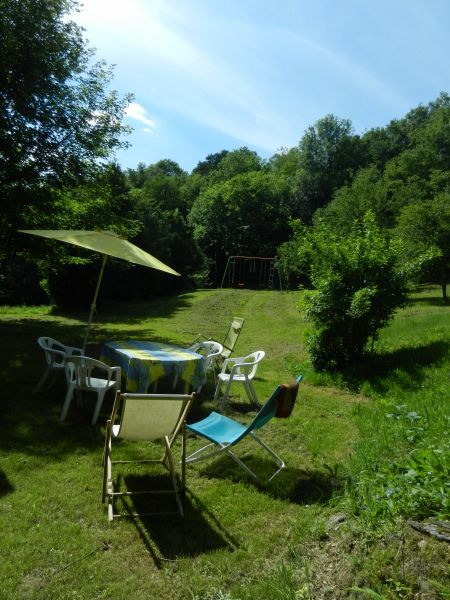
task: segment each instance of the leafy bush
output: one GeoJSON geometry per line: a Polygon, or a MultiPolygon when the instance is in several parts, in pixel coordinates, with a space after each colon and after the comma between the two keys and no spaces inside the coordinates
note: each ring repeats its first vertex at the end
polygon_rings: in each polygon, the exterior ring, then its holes
{"type": "Polygon", "coordinates": [[[320,219],[309,232],[300,251],[308,256],[311,262],[311,280],[315,289],[305,293],[303,303],[306,315],[313,323],[313,328],[307,336],[307,345],[314,368],[318,370],[325,370],[335,367],[342,367],[360,359],[365,352],[369,339],[376,340],[379,332],[392,318],[396,310],[407,305],[411,278],[422,258],[413,263],[402,263],[401,240],[389,241],[377,226],[372,212],[368,210],[361,223],[355,222],[348,236],[341,236],[328,224],[320,219]]]}

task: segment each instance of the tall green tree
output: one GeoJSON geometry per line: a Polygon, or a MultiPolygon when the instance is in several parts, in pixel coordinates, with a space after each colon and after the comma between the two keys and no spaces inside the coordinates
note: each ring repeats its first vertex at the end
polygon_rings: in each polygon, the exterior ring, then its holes
{"type": "Polygon", "coordinates": [[[432,247],[437,251],[433,259],[425,265],[424,277],[441,285],[443,301],[447,303],[447,286],[450,280],[450,195],[443,193],[426,202],[418,202],[406,205],[400,213],[395,231],[396,235],[403,241],[406,258],[414,258],[432,247]]]}
{"type": "Polygon", "coordinates": [[[45,226],[52,211],[52,190],[79,183],[82,178],[101,166],[114,150],[122,145],[121,137],[125,130],[120,121],[130,97],[120,99],[115,91],[108,91],[113,71],[103,62],[93,63],[93,51],[88,48],[81,28],[70,19],[70,13],[78,9],[77,0],[0,0],[0,187],[2,198],[2,210],[0,214],[0,257],[17,248],[15,230],[19,227],[45,226]]]}
{"type": "Polygon", "coordinates": [[[261,170],[263,166],[263,162],[256,152],[250,150],[246,147],[242,147],[242,148],[228,152],[224,155],[215,168],[211,170],[208,177],[210,184],[212,184],[228,180],[237,175],[261,170]]]}
{"type": "MultiPolygon", "coordinates": [[[[182,278],[172,278],[168,282],[166,277],[156,272],[148,280],[151,286],[146,290],[144,284],[138,282],[142,293],[147,295],[165,287],[173,291],[191,285],[197,271],[202,271],[203,258],[193,239],[192,227],[187,223],[187,214],[190,207],[190,199],[185,187],[189,176],[175,161],[164,159],[146,167],[140,164],[137,170],[127,170],[127,182],[137,181],[137,187],[132,187],[130,194],[132,205],[131,213],[135,215],[139,221],[139,231],[134,241],[140,246],[171,266],[181,274],[182,278]]],[[[194,175],[193,178],[201,178],[201,175],[194,175]]]]}
{"type": "Polygon", "coordinates": [[[332,226],[343,233],[349,233],[353,227],[355,219],[361,221],[368,210],[373,212],[379,225],[385,228],[394,226],[397,214],[390,200],[389,191],[384,181],[382,173],[374,166],[359,170],[351,183],[340,188],[336,192],[332,201],[314,214],[314,221],[318,218],[324,219],[332,226]]]}
{"type": "Polygon", "coordinates": [[[219,284],[229,255],[274,256],[279,245],[288,239],[289,233],[288,221],[290,213],[289,192],[286,180],[271,173],[253,171],[239,175],[203,190],[195,201],[189,215],[189,220],[194,228],[194,235],[209,262],[211,282],[215,285],[219,284]]]}
{"type": "Polygon", "coordinates": [[[204,161],[200,161],[192,171],[193,174],[201,175],[205,176],[210,174],[213,170],[217,168],[222,159],[230,152],[226,150],[222,150],[222,151],[215,153],[207,155],[204,161]]]}
{"type": "Polygon", "coordinates": [[[308,128],[299,143],[298,158],[298,168],[293,178],[292,190],[296,201],[296,216],[300,217],[305,223],[310,223],[316,210],[330,202],[335,191],[344,185],[350,182],[357,170],[363,163],[360,150],[360,138],[354,134],[351,122],[345,119],[340,119],[333,115],[327,115],[308,128]]]}

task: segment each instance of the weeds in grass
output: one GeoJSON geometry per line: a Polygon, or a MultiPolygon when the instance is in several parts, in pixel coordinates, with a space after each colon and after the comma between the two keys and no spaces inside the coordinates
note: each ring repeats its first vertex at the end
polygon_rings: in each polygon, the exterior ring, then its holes
{"type": "Polygon", "coordinates": [[[385,595],[381,595],[369,588],[352,587],[348,589],[350,590],[349,591],[362,593],[367,598],[372,598],[376,600],[388,600],[385,595]]]}
{"type": "Polygon", "coordinates": [[[230,595],[230,594],[222,592],[222,590],[218,590],[216,591],[209,591],[203,594],[193,596],[193,600],[240,600],[240,599],[230,595]]]}
{"type": "Polygon", "coordinates": [[[448,431],[449,419],[437,406],[431,406],[422,414],[404,404],[395,404],[390,407],[384,404],[377,407],[370,423],[377,426],[377,433],[361,443],[361,447],[352,463],[347,489],[347,497],[356,512],[375,524],[381,519],[395,520],[398,515],[422,519],[431,516],[450,518],[450,443],[444,431],[448,431]]]}

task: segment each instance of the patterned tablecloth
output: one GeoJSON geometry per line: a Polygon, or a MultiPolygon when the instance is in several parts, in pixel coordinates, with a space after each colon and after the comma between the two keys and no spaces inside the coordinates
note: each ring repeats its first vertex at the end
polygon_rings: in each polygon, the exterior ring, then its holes
{"type": "Polygon", "coordinates": [[[191,350],[170,344],[142,341],[125,340],[127,341],[108,341],[102,345],[100,360],[108,364],[120,366],[123,374],[126,378],[126,390],[130,392],[146,393],[149,387],[158,380],[166,376],[182,380],[186,387],[191,386],[195,390],[206,383],[205,358],[191,350]]]}

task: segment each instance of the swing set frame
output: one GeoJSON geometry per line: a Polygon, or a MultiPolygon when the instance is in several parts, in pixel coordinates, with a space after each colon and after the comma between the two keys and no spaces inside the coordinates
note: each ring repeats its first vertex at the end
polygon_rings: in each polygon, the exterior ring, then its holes
{"type": "Polygon", "coordinates": [[[222,277],[221,288],[226,287],[236,287],[240,289],[246,287],[245,281],[247,272],[251,274],[252,284],[256,287],[263,289],[274,289],[275,272],[278,279],[279,288],[282,292],[282,282],[276,257],[245,256],[239,255],[234,255],[228,257],[227,263],[222,277]],[[257,281],[260,285],[255,285],[257,281]],[[228,283],[226,286],[226,279],[228,283]]]}

